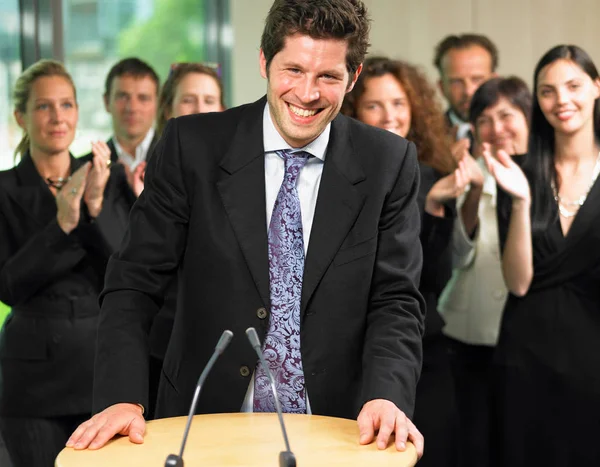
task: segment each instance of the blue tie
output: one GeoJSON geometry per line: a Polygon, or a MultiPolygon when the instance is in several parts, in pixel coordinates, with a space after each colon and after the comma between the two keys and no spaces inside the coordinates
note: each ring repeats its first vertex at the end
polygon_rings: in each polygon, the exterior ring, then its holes
{"type": "MultiPolygon", "coordinates": [[[[263,347],[265,358],[273,375],[283,412],[294,413],[306,413],[305,383],[300,350],[300,308],[304,262],[304,244],[300,203],[296,186],[298,175],[310,155],[302,151],[293,153],[289,150],[276,152],[285,162],[285,171],[284,178],[276,199],[269,227],[268,234],[271,311],[268,328],[263,347]]],[[[275,412],[276,409],[268,378],[262,365],[258,364],[255,372],[254,391],[254,412],[275,412]]]]}

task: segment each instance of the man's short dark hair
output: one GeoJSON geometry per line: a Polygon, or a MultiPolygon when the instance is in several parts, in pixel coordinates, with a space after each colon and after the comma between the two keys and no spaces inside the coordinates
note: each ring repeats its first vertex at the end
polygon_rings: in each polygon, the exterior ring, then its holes
{"type": "Polygon", "coordinates": [[[477,34],[464,34],[460,35],[451,35],[446,37],[436,46],[435,50],[434,65],[443,76],[442,61],[447,52],[452,49],[463,49],[474,46],[479,46],[486,50],[490,54],[492,63],[492,72],[495,72],[498,65],[498,53],[497,48],[493,42],[486,36],[477,34]]]}
{"type": "Polygon", "coordinates": [[[309,36],[314,39],[334,39],[345,40],[348,45],[346,60],[346,67],[349,73],[353,74],[363,61],[369,46],[369,36],[370,22],[365,5],[361,0],[275,0],[267,16],[263,33],[261,39],[261,48],[265,56],[267,69],[275,55],[283,49],[286,37],[297,33],[309,36]]]}
{"type": "Polygon", "coordinates": [[[126,75],[132,76],[138,78],[150,77],[156,85],[156,93],[158,93],[160,86],[160,81],[158,76],[154,70],[150,65],[136,57],[128,57],[118,62],[110,69],[105,82],[105,95],[108,99],[110,95],[112,85],[114,78],[126,75]]]}

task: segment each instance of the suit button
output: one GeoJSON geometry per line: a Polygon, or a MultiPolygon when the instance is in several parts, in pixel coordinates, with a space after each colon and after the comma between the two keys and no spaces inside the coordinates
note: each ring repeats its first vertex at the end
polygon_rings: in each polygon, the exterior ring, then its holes
{"type": "Polygon", "coordinates": [[[262,320],[266,318],[267,316],[267,312],[265,308],[263,307],[262,307],[258,309],[256,313],[257,317],[262,320]]]}
{"type": "Polygon", "coordinates": [[[240,370],[240,375],[244,377],[248,377],[250,374],[250,370],[247,365],[246,367],[245,365],[243,366],[241,366],[239,372],[240,370]]]}

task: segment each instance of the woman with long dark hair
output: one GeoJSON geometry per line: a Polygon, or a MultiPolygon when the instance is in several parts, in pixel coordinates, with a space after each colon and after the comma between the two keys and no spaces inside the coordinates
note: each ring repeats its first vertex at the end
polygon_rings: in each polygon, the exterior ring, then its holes
{"type": "Polygon", "coordinates": [[[590,57],[578,46],[562,45],[549,50],[536,65],[534,76],[534,94],[529,147],[522,169],[501,150],[493,157],[490,151],[484,154],[488,167],[505,193],[499,192],[498,215],[503,275],[510,293],[504,312],[495,361],[498,379],[495,462],[502,466],[596,466],[600,461],[600,443],[596,440],[600,429],[600,284],[600,184],[597,180],[600,169],[600,77],[590,57]]]}

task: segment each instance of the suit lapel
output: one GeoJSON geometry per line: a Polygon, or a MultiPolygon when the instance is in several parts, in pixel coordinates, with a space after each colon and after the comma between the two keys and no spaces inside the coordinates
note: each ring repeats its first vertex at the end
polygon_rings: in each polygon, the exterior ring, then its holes
{"type": "Polygon", "coordinates": [[[363,170],[352,148],[347,118],[339,115],[332,123],[331,133],[322,175],[305,265],[302,292],[301,313],[305,312],[307,305],[317,286],[351,228],[365,201],[365,197],[354,186],[365,178],[363,170]]]}
{"type": "Polygon", "coordinates": [[[264,98],[244,109],[230,148],[220,164],[221,172],[217,185],[222,201],[241,249],[260,294],[265,304],[270,304],[267,227],[266,222],[265,171],[262,119],[266,99],[264,98]]]}
{"type": "Polygon", "coordinates": [[[113,163],[117,163],[118,161],[118,156],[115,144],[114,143],[112,136],[107,142],[107,144],[111,152],[111,162],[113,163]]]}

